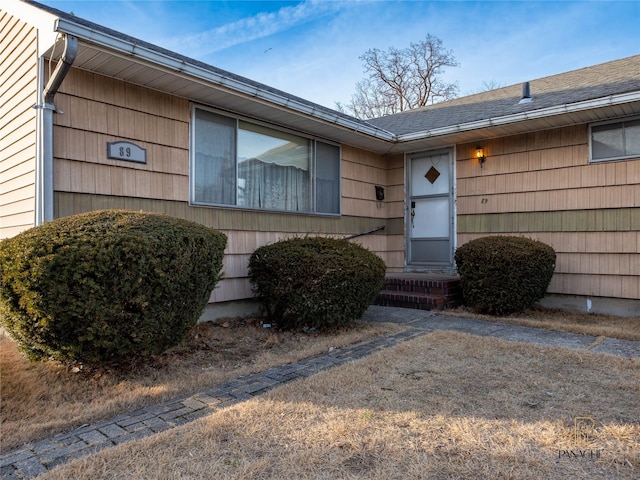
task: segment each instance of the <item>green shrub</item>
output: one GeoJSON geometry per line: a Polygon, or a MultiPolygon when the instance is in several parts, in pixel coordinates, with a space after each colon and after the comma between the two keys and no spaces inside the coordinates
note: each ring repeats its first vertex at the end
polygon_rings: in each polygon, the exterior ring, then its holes
{"type": "Polygon", "coordinates": [[[522,237],[506,236],[490,236],[476,239],[458,248],[455,254],[458,272],[460,276],[464,303],[479,312],[497,315],[518,312],[530,307],[544,296],[554,271],[556,255],[552,247],[541,242],[522,237]]]}
{"type": "Polygon", "coordinates": [[[261,301],[268,320],[281,329],[291,329],[309,327],[324,329],[344,325],[361,317],[369,305],[374,301],[382,286],[386,269],[384,262],[376,255],[362,246],[344,240],[318,237],[290,239],[258,248],[251,256],[249,262],[249,275],[257,299],[261,301]]]}
{"type": "Polygon", "coordinates": [[[227,237],[223,234],[192,222],[158,214],[109,210],[93,212],[57,219],[0,242],[0,322],[31,360],[54,358],[61,361],[75,361],[90,364],[121,360],[132,356],[157,354],[178,343],[197,321],[207,303],[212,290],[221,278],[222,260],[227,237]]]}

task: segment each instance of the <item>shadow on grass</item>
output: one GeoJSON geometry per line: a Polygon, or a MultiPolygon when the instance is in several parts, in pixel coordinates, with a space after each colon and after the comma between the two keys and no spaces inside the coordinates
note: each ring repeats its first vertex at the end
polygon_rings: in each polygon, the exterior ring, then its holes
{"type": "Polygon", "coordinates": [[[640,361],[555,348],[532,346],[452,332],[436,332],[374,354],[369,357],[284,386],[251,401],[244,402],[187,425],[141,441],[133,442],[71,463],[46,474],[42,479],[139,477],[143,478],[516,478],[636,478],[640,469],[640,361]]]}

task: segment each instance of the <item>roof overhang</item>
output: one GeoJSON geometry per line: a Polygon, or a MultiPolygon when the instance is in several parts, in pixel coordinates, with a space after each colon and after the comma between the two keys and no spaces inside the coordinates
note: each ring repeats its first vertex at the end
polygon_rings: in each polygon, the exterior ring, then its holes
{"type": "Polygon", "coordinates": [[[164,50],[110,30],[75,20],[68,16],[58,16],[21,1],[10,1],[0,7],[34,24],[39,30],[39,52],[46,57],[52,55],[58,34],[74,35],[79,40],[77,57],[72,67],[114,78],[251,118],[255,118],[294,130],[381,154],[395,154],[423,150],[461,143],[472,143],[487,139],[640,114],[640,91],[611,96],[461,124],[431,129],[403,135],[395,135],[372,124],[292,96],[269,87],[164,50]]]}
{"type": "Polygon", "coordinates": [[[309,133],[337,142],[347,144],[385,154],[396,137],[392,133],[367,123],[309,102],[305,102],[252,82],[243,81],[242,77],[223,74],[177,56],[172,56],[63,18],[58,18],[55,23],[56,32],[72,35],[79,39],[79,50],[74,67],[128,82],[252,118],[256,118],[302,132],[309,133]]]}
{"type": "Polygon", "coordinates": [[[490,118],[483,120],[428,130],[398,136],[396,142],[388,153],[417,151],[449,145],[465,143],[472,143],[488,139],[594,122],[636,115],[640,115],[640,91],[618,94],[582,102],[567,104],[525,112],[514,115],[490,118]]]}

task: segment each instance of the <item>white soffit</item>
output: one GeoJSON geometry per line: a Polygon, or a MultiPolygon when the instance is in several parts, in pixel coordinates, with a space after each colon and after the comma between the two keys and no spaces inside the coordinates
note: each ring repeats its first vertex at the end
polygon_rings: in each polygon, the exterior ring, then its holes
{"type": "Polygon", "coordinates": [[[9,0],[0,7],[21,18],[26,18],[39,29],[41,54],[50,55],[58,31],[79,37],[79,52],[73,66],[82,69],[184,98],[194,102],[252,117],[345,144],[380,153],[398,153],[448,144],[473,142],[478,140],[594,121],[640,113],[640,92],[612,96],[575,104],[561,105],[523,113],[396,136],[383,129],[279,92],[226,72],[189,62],[186,58],[156,50],[75,22],[71,19],[59,18],[23,2],[9,0]]]}
{"type": "Polygon", "coordinates": [[[74,67],[122,80],[214,107],[263,120],[351,145],[381,153],[397,153],[418,148],[432,148],[444,144],[472,142],[487,138],[510,135],[631,115],[640,114],[640,95],[636,93],[605,98],[574,105],[564,105],[518,115],[508,116],[394,137],[383,130],[359,131],[360,123],[346,127],[326,117],[321,119],[313,116],[313,112],[300,111],[286,105],[286,99],[278,105],[258,96],[256,91],[253,96],[224,85],[224,79],[217,85],[203,78],[194,77],[182,72],[136,58],[114,53],[92,45],[81,44],[74,67]]]}
{"type": "Polygon", "coordinates": [[[383,153],[389,149],[389,142],[393,137],[390,133],[383,139],[366,132],[355,135],[356,129],[362,125],[340,125],[336,119],[315,117],[306,112],[299,112],[295,108],[271,103],[266,99],[239,92],[230,87],[212,84],[204,79],[194,78],[184,73],[172,71],[157,65],[141,63],[136,59],[121,57],[82,43],[74,67],[121,80],[183,98],[202,104],[275,123],[290,128],[324,137],[333,140],[383,153]]]}
{"type": "Polygon", "coordinates": [[[80,39],[79,53],[73,67],[119,79],[209,105],[247,115],[251,113],[264,120],[275,122],[287,127],[303,130],[334,140],[380,152],[387,151],[395,136],[383,129],[295,98],[250,81],[245,82],[240,77],[200,66],[176,55],[176,57],[97,31],[60,17],[56,23],[56,30],[76,36],[80,39]]]}
{"type": "Polygon", "coordinates": [[[430,132],[421,132],[422,136],[417,135],[410,139],[400,137],[398,142],[387,153],[398,153],[435,148],[446,145],[472,143],[488,139],[527,133],[549,129],[590,123],[609,119],[640,115],[640,93],[635,93],[635,101],[582,110],[561,114],[551,115],[523,121],[515,121],[499,124],[478,126],[472,129],[473,124],[461,125],[449,127],[448,131],[441,129],[430,132]]]}

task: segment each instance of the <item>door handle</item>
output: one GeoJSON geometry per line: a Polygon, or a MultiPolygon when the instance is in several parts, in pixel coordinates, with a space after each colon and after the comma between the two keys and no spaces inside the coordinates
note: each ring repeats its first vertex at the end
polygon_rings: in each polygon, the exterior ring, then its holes
{"type": "Polygon", "coordinates": [[[411,214],[410,212],[411,220],[411,226],[413,229],[414,225],[415,209],[416,203],[415,201],[411,201],[411,214]]]}

